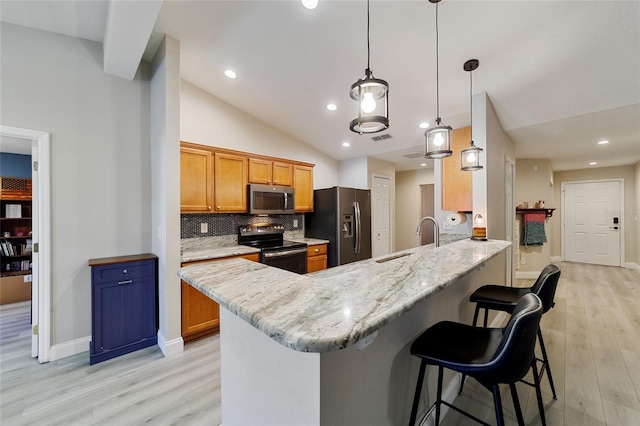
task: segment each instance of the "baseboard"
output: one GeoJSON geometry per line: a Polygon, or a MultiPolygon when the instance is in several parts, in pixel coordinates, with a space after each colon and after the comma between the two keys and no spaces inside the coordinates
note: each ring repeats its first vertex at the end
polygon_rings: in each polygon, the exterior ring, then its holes
{"type": "Polygon", "coordinates": [[[537,279],[540,273],[540,271],[516,271],[516,279],[537,279]]]}
{"type": "Polygon", "coordinates": [[[184,351],[184,342],[182,337],[168,341],[166,339],[162,333],[158,330],[158,345],[166,358],[176,354],[180,353],[184,351]]]}
{"type": "Polygon", "coordinates": [[[561,262],[563,261],[563,257],[561,256],[551,256],[550,261],[553,262],[561,262]]]}
{"type": "Polygon", "coordinates": [[[30,307],[31,303],[31,299],[27,301],[17,302],[8,304],[0,305],[0,311],[4,310],[15,309],[25,307],[30,307]]]}
{"type": "MultiPolygon", "coordinates": [[[[91,336],[87,336],[82,338],[77,339],[67,342],[51,346],[50,350],[50,354],[49,361],[52,362],[64,358],[75,355],[80,353],[89,351],[89,344],[91,340],[91,336]]],[[[88,361],[88,354],[87,359],[88,361]]]]}
{"type": "Polygon", "coordinates": [[[631,262],[627,262],[625,265],[625,267],[631,269],[635,270],[635,271],[640,273],[640,265],[639,265],[636,263],[631,262]]]}

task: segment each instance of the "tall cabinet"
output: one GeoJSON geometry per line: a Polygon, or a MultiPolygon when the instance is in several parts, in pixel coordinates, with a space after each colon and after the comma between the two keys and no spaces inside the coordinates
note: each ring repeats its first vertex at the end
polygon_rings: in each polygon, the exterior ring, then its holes
{"type": "Polygon", "coordinates": [[[0,304],[8,304],[31,300],[31,290],[32,222],[32,179],[16,178],[0,178],[1,182],[0,201],[0,304]]]}

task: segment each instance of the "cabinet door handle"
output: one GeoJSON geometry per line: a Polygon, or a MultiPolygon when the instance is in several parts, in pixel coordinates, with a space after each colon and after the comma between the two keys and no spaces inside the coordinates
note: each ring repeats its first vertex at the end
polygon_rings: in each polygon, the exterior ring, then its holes
{"type": "Polygon", "coordinates": [[[317,248],[315,249],[315,253],[317,253],[321,251],[319,250],[321,249],[317,248]]]}
{"type": "Polygon", "coordinates": [[[118,284],[120,285],[132,283],[132,280],[127,280],[123,281],[119,281],[118,284]]]}

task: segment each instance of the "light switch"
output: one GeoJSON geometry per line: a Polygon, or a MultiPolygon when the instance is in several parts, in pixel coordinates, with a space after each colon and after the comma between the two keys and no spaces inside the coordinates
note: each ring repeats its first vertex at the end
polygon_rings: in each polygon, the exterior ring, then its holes
{"type": "Polygon", "coordinates": [[[294,219],[293,222],[293,226],[294,228],[298,228],[298,219],[294,219]]]}
{"type": "Polygon", "coordinates": [[[208,223],[201,223],[200,230],[201,233],[208,233],[208,223]]]}

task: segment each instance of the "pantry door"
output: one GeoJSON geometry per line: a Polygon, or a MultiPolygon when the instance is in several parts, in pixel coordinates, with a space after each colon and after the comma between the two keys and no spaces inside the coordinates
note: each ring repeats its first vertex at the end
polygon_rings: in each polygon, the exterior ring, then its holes
{"type": "Polygon", "coordinates": [[[623,266],[622,260],[624,237],[623,224],[623,192],[624,182],[620,180],[609,181],[563,182],[562,187],[562,211],[564,260],[585,263],[615,266],[623,266]]]}

